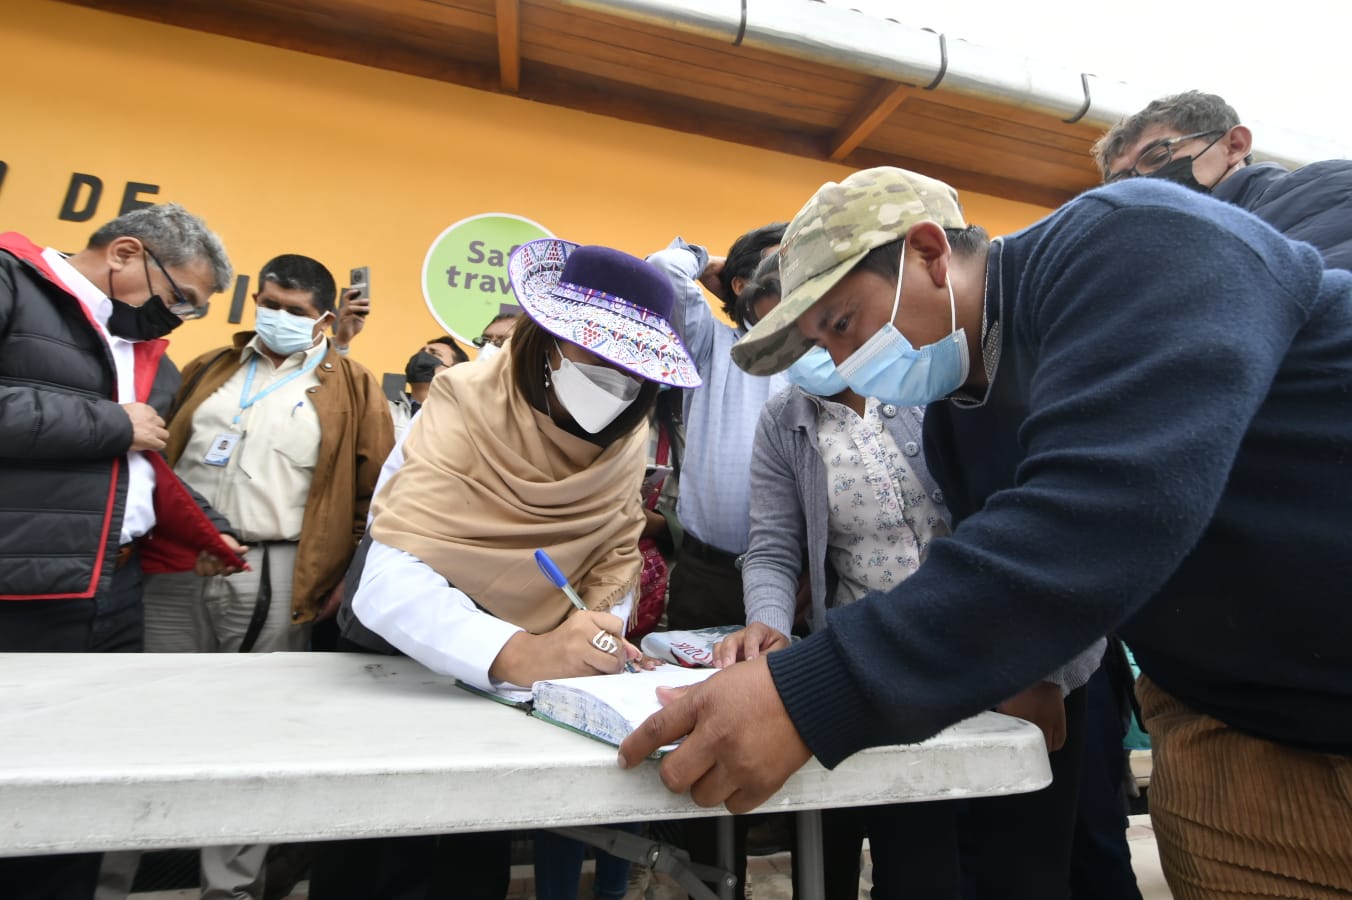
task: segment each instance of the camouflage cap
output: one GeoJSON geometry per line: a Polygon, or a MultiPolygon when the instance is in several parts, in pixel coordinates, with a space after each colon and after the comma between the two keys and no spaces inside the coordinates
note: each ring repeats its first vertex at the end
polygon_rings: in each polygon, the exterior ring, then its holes
{"type": "Polygon", "coordinates": [[[942,182],[901,168],[881,167],[854,172],[841,182],[824,183],[787,226],[780,252],[781,302],[731,348],[736,364],[753,375],[769,375],[786,369],[812,346],[796,327],[796,320],[853,269],[870,250],[904,237],[913,225],[930,220],[946,228],[966,228],[955,189],[942,182]]]}

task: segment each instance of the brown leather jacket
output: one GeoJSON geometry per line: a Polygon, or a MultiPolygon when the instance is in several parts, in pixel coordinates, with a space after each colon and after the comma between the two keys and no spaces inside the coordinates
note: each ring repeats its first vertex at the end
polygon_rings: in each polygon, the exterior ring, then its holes
{"type": "MultiPolygon", "coordinates": [[[[331,346],[315,371],[320,385],[309,389],[320,422],[321,442],[304,513],[292,584],[292,622],[299,623],[316,620],[322,610],[331,615],[335,607],[323,610],[329,594],[341,581],[354,549],[364,532],[368,509],[382,464],[393,447],[393,428],[387,401],[375,376],[363,366],[337,353],[331,346]]],[[[165,452],[171,466],[176,464],[189,440],[194,410],[240,368],[240,353],[255,333],[243,332],[235,334],[232,347],[208,351],[184,366],[181,386],[168,419],[169,439],[165,452]]]]}

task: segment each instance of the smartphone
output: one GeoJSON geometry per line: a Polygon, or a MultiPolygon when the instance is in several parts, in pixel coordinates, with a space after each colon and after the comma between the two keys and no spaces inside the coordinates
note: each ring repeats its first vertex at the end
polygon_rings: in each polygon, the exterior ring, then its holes
{"type": "Polygon", "coordinates": [[[365,299],[369,300],[370,296],[369,289],[369,266],[363,266],[350,269],[350,281],[348,290],[357,290],[358,294],[352,299],[365,299]]]}
{"type": "Polygon", "coordinates": [[[650,465],[646,467],[644,480],[641,484],[640,491],[641,498],[647,506],[649,501],[655,501],[663,486],[665,479],[674,471],[670,465],[650,465]]]}

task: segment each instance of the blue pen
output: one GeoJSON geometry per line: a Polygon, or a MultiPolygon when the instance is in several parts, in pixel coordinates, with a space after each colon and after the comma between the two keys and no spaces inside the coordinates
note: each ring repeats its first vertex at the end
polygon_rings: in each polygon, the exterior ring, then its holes
{"type": "MultiPolygon", "coordinates": [[[[586,610],[585,604],[559,568],[543,549],[537,549],[534,555],[538,566],[542,572],[556,587],[560,588],[578,610],[586,610]]],[[[627,658],[624,662],[625,671],[632,673],[638,671],[627,658]]]]}

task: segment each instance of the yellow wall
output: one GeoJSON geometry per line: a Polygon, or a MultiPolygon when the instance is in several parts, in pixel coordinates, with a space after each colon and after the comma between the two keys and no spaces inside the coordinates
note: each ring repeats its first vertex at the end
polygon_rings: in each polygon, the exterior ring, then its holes
{"type": "MultiPolygon", "coordinates": [[[[665,245],[676,233],[721,253],[741,231],[777,219],[788,219],[819,184],[847,174],[842,167],[116,15],[40,0],[9,0],[0,23],[0,52],[13,87],[6,99],[0,160],[9,166],[0,190],[0,231],[19,230],[40,244],[78,250],[96,226],[116,215],[127,181],[160,185],[155,201],[177,201],[202,216],[223,237],[238,273],[254,276],[263,261],[281,252],[301,252],[324,261],[343,285],[350,266],[372,267],[373,313],[353,355],[378,373],[399,371],[422,339],[441,332],[422,300],[420,274],[427,247],[449,224],[479,213],[506,212],[532,219],[562,238],[614,246],[642,256],[665,245]],[[81,224],[60,220],[58,213],[74,172],[93,174],[105,183],[95,217],[81,224]]],[[[214,298],[210,315],[173,333],[171,354],[180,364],[253,324],[250,301],[240,326],[227,324],[228,294],[214,298]]],[[[997,234],[1017,229],[1046,213],[1046,209],[967,192],[962,198],[968,218],[997,234]]]]}

